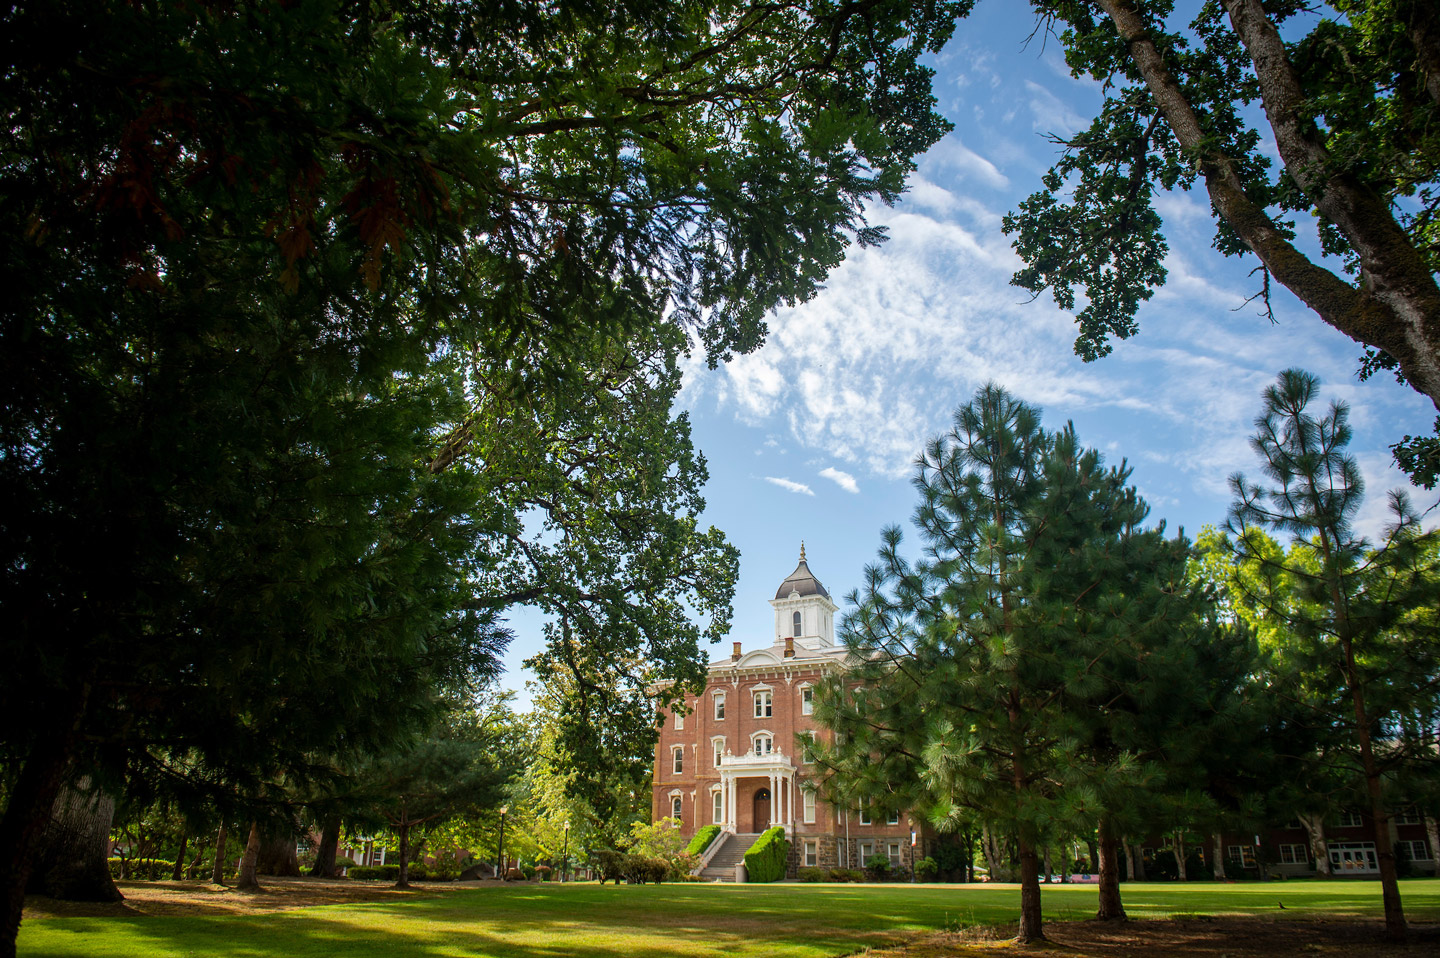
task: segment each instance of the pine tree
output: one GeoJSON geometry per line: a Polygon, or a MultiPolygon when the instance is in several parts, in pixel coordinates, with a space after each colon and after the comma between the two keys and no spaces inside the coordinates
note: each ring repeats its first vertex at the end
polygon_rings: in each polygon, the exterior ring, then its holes
{"type": "MultiPolygon", "coordinates": [[[[914,517],[924,543],[924,558],[912,564],[902,555],[899,529],[885,530],[879,563],[867,568],[863,590],[849,597],[856,607],[843,619],[842,632],[851,651],[851,671],[826,685],[816,713],[838,732],[837,745],[822,756],[829,790],[843,802],[874,795],[924,812],[941,827],[955,826],[971,814],[1015,836],[1022,888],[1019,941],[1043,939],[1038,872],[1041,840],[1096,816],[1104,808],[1105,785],[1137,784],[1135,761],[1122,739],[1112,754],[1096,748],[1095,709],[1124,678],[1116,663],[1136,660],[1138,647],[1194,616],[1195,602],[1184,581],[1185,545],[1143,525],[1149,509],[1127,482],[1127,467],[1105,468],[1099,453],[1082,447],[1072,427],[1051,435],[1041,428],[1038,410],[989,385],[956,413],[953,430],[928,444],[914,481],[922,499],[914,517]]],[[[1137,675],[1147,693],[1163,699],[1159,676],[1137,675]]]]}
{"type": "Polygon", "coordinates": [[[1293,637],[1295,652],[1327,675],[1326,687],[1335,693],[1329,720],[1348,729],[1372,820],[1380,869],[1387,938],[1400,942],[1407,934],[1384,793],[1386,774],[1408,759],[1407,740],[1401,733],[1401,720],[1414,704],[1416,690],[1429,689],[1440,653],[1440,634],[1432,611],[1440,601],[1440,578],[1436,574],[1436,533],[1424,533],[1403,492],[1390,493],[1394,521],[1379,549],[1355,532],[1352,523],[1365,495],[1357,461],[1345,451],[1352,436],[1346,404],[1336,402],[1318,419],[1307,410],[1318,392],[1319,379],[1301,370],[1289,369],[1267,391],[1252,443],[1269,484],[1251,484],[1239,473],[1230,480],[1235,495],[1229,524],[1240,560],[1255,567],[1261,582],[1249,598],[1281,621],[1293,637]],[[1280,555],[1258,534],[1268,529],[1291,535],[1290,549],[1280,555]],[[1294,601],[1275,601],[1288,593],[1294,601]]]}

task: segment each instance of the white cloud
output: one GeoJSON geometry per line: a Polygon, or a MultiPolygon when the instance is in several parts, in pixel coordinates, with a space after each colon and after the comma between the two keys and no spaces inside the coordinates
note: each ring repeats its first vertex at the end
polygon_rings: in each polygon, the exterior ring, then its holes
{"type": "Polygon", "coordinates": [[[793,481],[787,478],[767,476],[763,478],[768,482],[788,491],[809,496],[814,496],[815,494],[809,485],[793,481]]]}
{"type": "Polygon", "coordinates": [[[828,467],[820,471],[819,475],[834,482],[847,492],[854,493],[859,493],[859,487],[854,477],[848,473],[832,467],[828,467]]]}

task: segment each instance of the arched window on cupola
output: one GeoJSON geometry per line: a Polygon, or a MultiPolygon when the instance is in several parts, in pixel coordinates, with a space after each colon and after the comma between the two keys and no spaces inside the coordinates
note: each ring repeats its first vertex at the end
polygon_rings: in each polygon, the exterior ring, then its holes
{"type": "Polygon", "coordinates": [[[800,611],[795,611],[792,616],[793,636],[799,638],[802,634],[802,616],[800,611]]]}

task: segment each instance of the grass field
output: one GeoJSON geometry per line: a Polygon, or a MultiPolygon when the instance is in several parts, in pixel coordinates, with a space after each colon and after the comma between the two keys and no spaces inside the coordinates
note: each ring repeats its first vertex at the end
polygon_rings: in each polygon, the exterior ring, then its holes
{"type": "MultiPolygon", "coordinates": [[[[269,958],[336,956],[343,958],[508,958],[512,956],[573,956],[583,958],[741,955],[823,958],[896,941],[904,933],[1015,921],[1019,889],[1012,885],[679,885],[643,886],[526,884],[513,886],[489,885],[368,903],[316,906],[266,914],[31,918],[21,928],[18,953],[29,958],[143,956],[269,958]]],[[[1300,882],[1226,885],[1125,884],[1125,906],[1132,917],[1259,915],[1272,919],[1334,919],[1379,918],[1381,901],[1378,882],[1300,882]]],[[[1046,920],[1073,920],[1093,915],[1097,896],[1093,886],[1045,886],[1043,894],[1046,920]]],[[[1440,879],[1420,879],[1401,884],[1408,917],[1417,922],[1440,922],[1440,879]]]]}

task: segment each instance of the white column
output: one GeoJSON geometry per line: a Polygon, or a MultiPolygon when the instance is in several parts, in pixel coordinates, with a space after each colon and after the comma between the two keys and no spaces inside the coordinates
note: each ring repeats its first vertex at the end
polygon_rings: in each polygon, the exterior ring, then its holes
{"type": "Polygon", "coordinates": [[[793,770],[787,778],[787,828],[792,831],[795,823],[795,785],[796,777],[793,770]]]}

